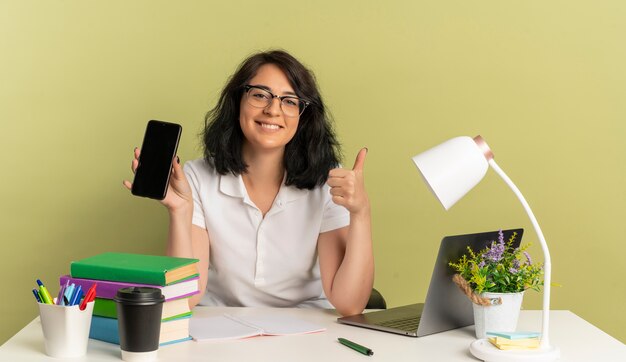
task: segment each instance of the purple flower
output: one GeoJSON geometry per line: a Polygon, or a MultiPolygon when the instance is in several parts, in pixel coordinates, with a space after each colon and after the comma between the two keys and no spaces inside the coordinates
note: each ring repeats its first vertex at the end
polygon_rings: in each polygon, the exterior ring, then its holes
{"type": "Polygon", "coordinates": [[[505,249],[505,245],[503,235],[501,230],[499,233],[499,239],[497,244],[494,240],[490,248],[484,255],[485,259],[495,262],[497,262],[501,260],[503,256],[505,249]]]}
{"type": "Polygon", "coordinates": [[[512,265],[509,269],[509,272],[513,274],[515,274],[519,271],[520,263],[518,259],[514,259],[512,265]]]}
{"type": "Polygon", "coordinates": [[[530,265],[532,265],[532,260],[528,252],[525,251],[523,252],[527,260],[527,264],[530,265]]]}
{"type": "Polygon", "coordinates": [[[483,268],[485,266],[485,262],[483,259],[478,265],[479,268],[483,268]]]}

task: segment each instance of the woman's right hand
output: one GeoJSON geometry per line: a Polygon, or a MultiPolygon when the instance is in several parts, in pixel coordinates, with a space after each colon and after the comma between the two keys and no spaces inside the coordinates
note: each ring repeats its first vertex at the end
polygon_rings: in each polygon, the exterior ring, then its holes
{"type": "MultiPolygon", "coordinates": [[[[166,197],[160,201],[171,212],[183,209],[187,207],[193,207],[193,201],[191,189],[179,161],[177,155],[174,160],[171,173],[166,197]]],[[[139,164],[140,149],[135,147],[134,152],[134,157],[131,163],[131,169],[134,174],[139,164]]],[[[123,184],[128,190],[132,190],[132,183],[124,179],[123,184]]]]}

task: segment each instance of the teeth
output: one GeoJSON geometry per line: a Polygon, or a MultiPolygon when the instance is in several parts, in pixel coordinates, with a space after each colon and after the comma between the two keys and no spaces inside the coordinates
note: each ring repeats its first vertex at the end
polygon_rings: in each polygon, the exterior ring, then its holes
{"type": "Polygon", "coordinates": [[[277,125],[273,124],[269,124],[261,123],[261,126],[264,128],[275,130],[275,129],[279,129],[280,127],[277,125]]]}

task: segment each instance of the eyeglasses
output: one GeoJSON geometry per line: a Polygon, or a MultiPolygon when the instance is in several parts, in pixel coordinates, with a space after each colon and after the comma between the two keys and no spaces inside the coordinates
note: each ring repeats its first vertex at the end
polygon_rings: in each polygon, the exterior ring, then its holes
{"type": "Polygon", "coordinates": [[[274,98],[279,98],[281,110],[286,117],[296,117],[300,116],[309,104],[309,102],[295,96],[288,95],[282,96],[275,95],[269,91],[258,86],[250,85],[245,85],[244,88],[246,92],[245,96],[248,103],[252,106],[258,108],[266,108],[271,105],[274,98]]]}

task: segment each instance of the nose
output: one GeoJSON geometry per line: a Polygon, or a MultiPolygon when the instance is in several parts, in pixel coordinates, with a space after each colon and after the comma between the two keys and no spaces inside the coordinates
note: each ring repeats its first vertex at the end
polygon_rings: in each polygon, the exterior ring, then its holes
{"type": "Polygon", "coordinates": [[[271,99],[270,103],[268,105],[264,110],[265,113],[271,116],[278,116],[282,113],[280,102],[281,104],[281,102],[280,98],[279,98],[275,96],[275,97],[271,99]]]}

